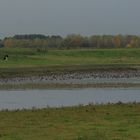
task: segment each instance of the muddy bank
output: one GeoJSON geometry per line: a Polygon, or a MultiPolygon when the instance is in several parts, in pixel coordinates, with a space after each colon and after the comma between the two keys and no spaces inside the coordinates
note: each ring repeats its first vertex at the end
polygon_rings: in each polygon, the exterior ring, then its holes
{"type": "Polygon", "coordinates": [[[0,70],[0,88],[51,88],[59,88],[70,87],[74,88],[91,87],[140,87],[140,69],[138,68],[116,68],[101,68],[91,69],[71,70],[64,70],[66,69],[60,71],[54,70],[49,70],[44,68],[40,69],[33,70],[35,69],[22,69],[17,71],[16,69],[14,70],[10,70],[4,71],[0,70]]]}

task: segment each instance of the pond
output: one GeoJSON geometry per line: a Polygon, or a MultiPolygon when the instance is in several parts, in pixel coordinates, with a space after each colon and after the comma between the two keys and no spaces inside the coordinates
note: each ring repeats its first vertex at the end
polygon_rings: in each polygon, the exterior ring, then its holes
{"type": "Polygon", "coordinates": [[[39,108],[43,108],[48,106],[51,107],[71,106],[73,106],[81,104],[85,105],[91,103],[97,104],[106,103],[115,103],[120,101],[125,103],[130,102],[140,102],[140,88],[98,88],[100,89],[92,88],[89,88],[85,89],[65,89],[45,90],[15,90],[7,91],[1,90],[0,93],[0,110],[5,109],[10,109],[8,110],[15,109],[22,109],[24,108],[29,109],[33,107],[39,108]]]}

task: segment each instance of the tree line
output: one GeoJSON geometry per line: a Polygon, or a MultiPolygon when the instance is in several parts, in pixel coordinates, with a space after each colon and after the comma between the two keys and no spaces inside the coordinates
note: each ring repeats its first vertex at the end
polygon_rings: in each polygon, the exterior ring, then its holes
{"type": "Polygon", "coordinates": [[[89,37],[76,34],[67,35],[66,37],[62,37],[58,35],[48,36],[43,35],[39,34],[31,34],[27,35],[16,35],[12,37],[8,37],[2,40],[0,40],[0,46],[9,47],[17,47],[36,48],[56,48],[60,49],[67,48],[65,49],[74,48],[122,48],[126,47],[130,48],[135,47],[140,47],[140,36],[132,35],[94,35],[89,37]]]}

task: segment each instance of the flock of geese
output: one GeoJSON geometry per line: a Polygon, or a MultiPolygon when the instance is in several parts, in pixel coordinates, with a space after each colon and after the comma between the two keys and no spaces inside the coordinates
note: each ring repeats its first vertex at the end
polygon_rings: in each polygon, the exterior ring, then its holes
{"type": "Polygon", "coordinates": [[[45,75],[41,76],[22,77],[8,78],[10,79],[6,78],[4,79],[0,78],[0,83],[22,83],[27,82],[31,83],[38,82],[59,82],[64,81],[62,82],[69,81],[79,80],[92,79],[97,79],[102,78],[109,79],[126,78],[140,78],[140,70],[131,70],[127,71],[109,71],[97,71],[85,72],[87,71],[81,72],[72,72],[58,73],[60,74],[54,73],[49,73],[45,75]]]}

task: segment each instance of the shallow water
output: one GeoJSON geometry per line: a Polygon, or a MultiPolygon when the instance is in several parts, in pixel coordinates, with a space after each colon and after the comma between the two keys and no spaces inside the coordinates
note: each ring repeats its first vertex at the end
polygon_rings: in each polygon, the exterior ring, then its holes
{"type": "Polygon", "coordinates": [[[87,89],[66,89],[60,90],[62,89],[54,90],[27,90],[19,91],[15,90],[11,91],[0,91],[0,109],[21,109],[26,108],[28,109],[33,107],[40,108],[46,107],[48,106],[53,107],[68,106],[72,106],[82,104],[87,105],[85,104],[94,103],[106,103],[110,102],[111,103],[115,103],[121,101],[126,103],[127,102],[132,102],[137,101],[135,102],[140,102],[140,87],[139,89],[131,88],[123,88],[119,89],[115,88],[116,89],[110,88],[102,88],[100,89],[91,88],[87,89]]]}

